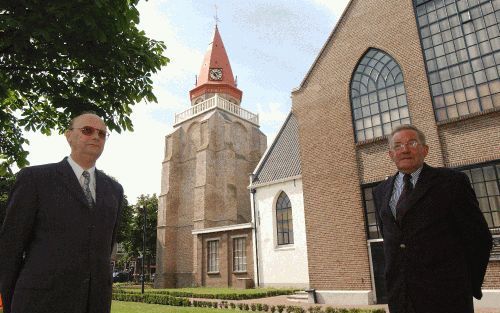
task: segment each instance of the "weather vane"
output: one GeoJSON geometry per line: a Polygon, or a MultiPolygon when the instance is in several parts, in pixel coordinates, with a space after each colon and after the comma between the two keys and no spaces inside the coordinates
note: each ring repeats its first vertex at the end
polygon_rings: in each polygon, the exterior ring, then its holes
{"type": "Polygon", "coordinates": [[[214,15],[215,21],[215,25],[217,26],[220,21],[218,18],[218,14],[217,9],[218,9],[216,4],[214,5],[215,9],[215,17],[214,15]]]}

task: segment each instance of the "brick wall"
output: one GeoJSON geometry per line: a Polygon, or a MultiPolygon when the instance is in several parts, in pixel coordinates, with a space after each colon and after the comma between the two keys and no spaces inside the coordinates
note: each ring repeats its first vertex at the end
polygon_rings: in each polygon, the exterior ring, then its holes
{"type": "Polygon", "coordinates": [[[201,244],[198,250],[198,256],[200,260],[197,271],[201,273],[199,285],[205,286],[224,287],[243,287],[245,279],[253,281],[254,273],[254,269],[252,245],[252,229],[242,229],[240,230],[234,230],[204,234],[199,234],[197,239],[201,244]],[[245,272],[237,272],[233,271],[233,238],[246,238],[245,242],[246,244],[245,248],[247,264],[245,272]],[[207,258],[207,242],[211,240],[219,240],[219,271],[216,273],[208,273],[207,270],[208,263],[207,258]]]}
{"type": "Polygon", "coordinates": [[[500,261],[496,260],[498,261],[490,261],[488,267],[483,285],[483,289],[499,289],[500,285],[500,261]]]}

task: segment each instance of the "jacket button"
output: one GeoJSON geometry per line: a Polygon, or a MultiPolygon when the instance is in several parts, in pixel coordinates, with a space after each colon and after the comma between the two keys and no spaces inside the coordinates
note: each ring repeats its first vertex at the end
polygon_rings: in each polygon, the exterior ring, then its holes
{"type": "Polygon", "coordinates": [[[403,249],[407,248],[406,247],[406,245],[404,244],[400,244],[400,248],[403,249]]]}

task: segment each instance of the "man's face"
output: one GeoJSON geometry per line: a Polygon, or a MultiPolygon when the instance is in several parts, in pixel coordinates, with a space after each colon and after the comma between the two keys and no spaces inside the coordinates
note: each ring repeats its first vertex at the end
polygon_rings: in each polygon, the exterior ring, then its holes
{"type": "Polygon", "coordinates": [[[102,138],[102,132],[100,137],[98,130],[104,132],[108,131],[104,122],[99,117],[93,114],[84,114],[75,119],[71,129],[66,132],[66,137],[69,144],[70,144],[72,157],[80,159],[81,158],[93,160],[94,163],[99,157],[103,151],[106,139],[106,137],[102,138]]]}
{"type": "Polygon", "coordinates": [[[428,146],[421,144],[415,131],[410,129],[404,129],[394,134],[391,147],[390,146],[389,155],[399,171],[408,174],[412,173],[423,165],[424,160],[428,153],[428,146]]]}

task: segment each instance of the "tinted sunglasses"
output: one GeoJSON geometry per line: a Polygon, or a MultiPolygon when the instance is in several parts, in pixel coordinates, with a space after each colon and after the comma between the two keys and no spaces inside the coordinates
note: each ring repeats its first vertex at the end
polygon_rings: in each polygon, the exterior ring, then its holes
{"type": "Polygon", "coordinates": [[[109,136],[109,133],[103,130],[99,129],[89,126],[83,126],[85,127],[77,128],[70,128],[70,130],[76,129],[80,130],[83,135],[88,136],[93,136],[97,130],[98,134],[98,138],[106,140],[109,136]]]}

